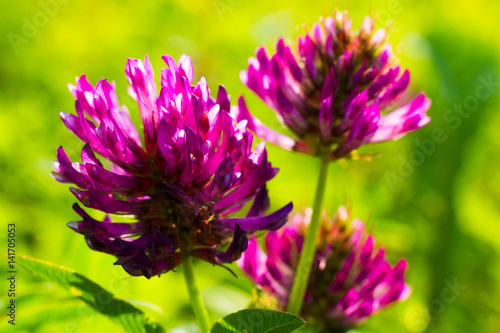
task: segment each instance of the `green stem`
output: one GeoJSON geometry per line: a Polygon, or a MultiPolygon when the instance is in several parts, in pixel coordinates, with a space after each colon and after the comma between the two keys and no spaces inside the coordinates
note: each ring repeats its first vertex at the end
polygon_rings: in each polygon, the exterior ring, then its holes
{"type": "Polygon", "coordinates": [[[192,307],[198,322],[201,332],[205,333],[209,332],[211,326],[210,321],[207,310],[204,305],[198,288],[196,282],[193,269],[192,258],[190,255],[185,255],[183,261],[183,270],[186,283],[189,295],[190,301],[192,307]]]}
{"type": "Polygon", "coordinates": [[[297,268],[293,286],[287,308],[287,311],[296,314],[300,314],[303,303],[316,249],[317,240],[319,232],[323,200],[326,186],[329,162],[329,151],[325,150],[321,155],[320,165],[320,169],[316,192],[313,208],[313,212],[303,248],[302,249],[297,268]]]}

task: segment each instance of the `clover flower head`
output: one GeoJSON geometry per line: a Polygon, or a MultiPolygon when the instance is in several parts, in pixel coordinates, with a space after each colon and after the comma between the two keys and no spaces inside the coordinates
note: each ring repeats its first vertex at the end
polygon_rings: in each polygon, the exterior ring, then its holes
{"type": "Polygon", "coordinates": [[[116,265],[121,265],[130,275],[151,277],[173,269],[182,262],[184,255],[193,255],[214,264],[234,262],[248,246],[247,234],[260,230],[275,230],[285,223],[291,204],[269,215],[263,215],[270,205],[265,183],[274,177],[278,170],[269,164],[264,143],[260,143],[252,150],[252,135],[247,128],[247,121],[237,122],[230,113],[230,100],[224,87],[220,86],[216,98],[212,98],[205,77],[193,85],[194,73],[191,58],[183,54],[178,64],[166,54],[163,58],[168,67],[161,70],[161,87],[158,93],[151,64],[146,56],[145,60],[128,59],[125,71],[130,86],[128,92],[138,102],[144,135],[142,144],[140,135],[130,118],[127,108],[119,105],[114,84],[102,79],[94,87],[83,74],[69,88],[75,99],[76,115],[61,112],[61,117],[66,127],[85,143],[81,153],[82,163],[72,162],[62,147],[58,148],[53,176],[58,182],[75,184],[71,191],[83,205],[107,213],[103,220],[96,220],[76,203],[73,209],[81,216],[81,220],[68,223],[70,227],[84,236],[89,246],[94,250],[111,254],[117,257],[116,265]],[[229,217],[253,199],[253,203],[246,217],[229,217]],[[136,222],[113,222],[109,214],[133,216],[136,222]]]}
{"type": "MultiPolygon", "coordinates": [[[[396,301],[402,301],[409,296],[411,289],[404,281],[404,275],[407,265],[406,260],[399,260],[393,268],[387,261],[384,248],[375,248],[374,237],[367,234],[363,222],[357,219],[350,221],[346,207],[340,207],[332,219],[324,214],[312,270],[310,274],[303,307],[300,315],[308,322],[319,327],[324,331],[342,332],[361,323],[373,313],[396,301]]],[[[269,232],[265,239],[265,253],[256,239],[251,239],[247,250],[238,261],[240,268],[264,291],[262,299],[269,303],[269,298],[274,298],[281,308],[285,309],[291,292],[300,254],[311,216],[311,209],[292,216],[289,223],[278,231],[269,232]]]]}
{"type": "Polygon", "coordinates": [[[426,113],[430,106],[430,100],[422,93],[406,104],[403,103],[410,80],[409,70],[401,70],[388,42],[386,29],[375,30],[375,20],[369,16],[365,18],[358,32],[353,32],[347,12],[335,11],[332,17],[320,18],[305,35],[299,37],[293,46],[287,45],[283,39],[278,40],[275,53],[270,56],[262,46],[257,50],[256,57],[250,59],[248,69],[241,72],[241,80],[271,108],[276,111],[280,121],[295,134],[293,138],[270,129],[250,113],[242,97],[238,101],[237,119],[247,119],[249,128],[258,136],[283,148],[314,155],[326,150],[331,153],[331,159],[349,156],[353,150],[367,143],[375,143],[398,138],[427,124],[430,120],[426,113]]]}

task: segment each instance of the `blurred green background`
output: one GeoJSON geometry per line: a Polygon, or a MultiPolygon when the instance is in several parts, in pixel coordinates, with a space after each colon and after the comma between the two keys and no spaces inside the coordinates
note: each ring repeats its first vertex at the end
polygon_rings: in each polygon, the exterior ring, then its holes
{"type": "MultiPolygon", "coordinates": [[[[392,22],[390,41],[399,51],[401,64],[411,69],[413,94],[424,90],[433,101],[430,115],[433,120],[428,126],[397,141],[364,148],[365,152],[381,152],[372,162],[354,161],[331,166],[325,206],[331,213],[341,204],[348,204],[353,215],[367,221],[379,244],[384,245],[392,262],[403,256],[411,263],[407,276],[414,290],[410,299],[375,316],[359,328],[359,332],[500,332],[500,218],[500,135],[499,66],[500,40],[498,36],[500,4],[497,0],[451,1],[382,0],[333,2],[311,1],[214,0],[204,1],[58,1],[1,0],[0,5],[0,237],[2,248],[6,251],[7,224],[15,221],[17,228],[17,251],[75,269],[114,293],[132,301],[169,328],[192,323],[194,318],[188,303],[183,278],[179,273],[169,273],[157,279],[132,278],[114,265],[114,257],[89,250],[82,237],[68,228],[65,223],[77,217],[70,207],[76,200],[65,186],[49,177],[56,148],[62,144],[72,159],[77,160],[83,144],[65,128],[58,116],[59,111],[74,112],[74,101],[65,85],[84,72],[93,84],[103,77],[116,81],[120,103],[127,105],[137,121],[137,106],[127,94],[124,68],[127,57],[140,58],[149,55],[158,79],[164,53],[178,59],[183,52],[192,56],[195,68],[195,79],[205,75],[213,92],[219,84],[225,85],[234,100],[243,93],[252,111],[271,127],[280,128],[273,114],[239,80],[239,73],[260,44],[272,47],[277,37],[296,37],[304,21],[309,27],[321,15],[330,14],[334,7],[349,10],[357,28],[365,15],[378,13],[378,26],[392,22]],[[439,140],[433,139],[433,131],[440,133],[439,140]]],[[[80,306],[64,291],[20,269],[18,273],[18,331],[37,332],[115,332],[118,328],[107,319],[80,306]],[[61,308],[75,309],[66,314],[48,316],[46,310],[61,308]],[[33,324],[41,317],[43,324],[33,324]]],[[[270,160],[282,170],[269,186],[273,210],[293,199],[296,207],[312,205],[318,160],[284,151],[268,145],[270,160]]],[[[237,280],[225,270],[198,261],[195,267],[212,319],[244,307],[250,298],[251,284],[243,275],[237,280]]],[[[6,259],[1,259],[1,308],[5,314],[6,290],[6,259]]],[[[7,332],[6,318],[3,314],[0,330],[7,332]]]]}

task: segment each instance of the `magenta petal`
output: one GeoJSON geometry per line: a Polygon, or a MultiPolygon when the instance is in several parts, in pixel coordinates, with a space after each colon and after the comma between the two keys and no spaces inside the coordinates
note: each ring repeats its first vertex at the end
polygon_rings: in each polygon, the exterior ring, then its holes
{"type": "Polygon", "coordinates": [[[408,104],[399,109],[381,117],[379,128],[370,140],[371,143],[380,142],[399,138],[407,132],[417,129],[427,124],[431,119],[425,114],[430,107],[431,101],[424,94],[420,94],[408,104]]]}
{"type": "Polygon", "coordinates": [[[330,291],[333,292],[338,292],[342,290],[342,289],[354,262],[355,258],[355,253],[351,252],[347,257],[344,263],[342,268],[337,275],[330,287],[330,291]]]}
{"type": "Polygon", "coordinates": [[[71,114],[68,114],[64,112],[60,112],[60,116],[64,123],[67,128],[80,139],[80,140],[85,141],[86,135],[85,137],[85,132],[81,125],[81,122],[79,118],[71,114]]]}
{"type": "Polygon", "coordinates": [[[345,132],[353,123],[353,122],[362,116],[365,109],[366,105],[368,99],[366,91],[363,91],[356,96],[349,104],[347,108],[343,119],[337,130],[340,133],[345,132]]]}
{"type": "Polygon", "coordinates": [[[235,117],[238,121],[247,120],[248,122],[248,128],[252,131],[258,136],[267,141],[288,150],[293,150],[297,143],[293,139],[285,135],[275,131],[271,129],[266,126],[259,120],[250,114],[242,96],[238,100],[238,108],[233,108],[232,111],[235,115],[235,117]]]}
{"type": "Polygon", "coordinates": [[[265,263],[265,259],[266,255],[264,253],[260,248],[257,241],[253,239],[248,240],[248,245],[247,249],[242,257],[237,261],[238,265],[242,270],[256,281],[261,273],[261,268],[265,263]]]}
{"type": "Polygon", "coordinates": [[[400,70],[400,66],[398,66],[388,70],[386,73],[380,75],[376,81],[370,86],[367,92],[367,96],[371,99],[372,98],[377,94],[384,88],[389,85],[393,83],[397,76],[400,70]]]}
{"type": "Polygon", "coordinates": [[[338,304],[338,307],[344,311],[348,309],[357,303],[359,299],[359,297],[355,289],[351,287],[341,299],[338,304]]]}
{"type": "Polygon", "coordinates": [[[87,179],[86,175],[79,170],[75,169],[71,161],[67,155],[62,147],[57,148],[57,158],[58,162],[53,163],[55,171],[52,174],[53,178],[62,183],[73,183],[82,188],[87,188],[87,179]]]}
{"type": "Polygon", "coordinates": [[[75,203],[73,207],[76,213],[80,215],[83,219],[83,221],[73,222],[68,223],[68,226],[79,233],[89,236],[95,236],[112,238],[135,235],[143,231],[145,226],[144,222],[128,223],[121,223],[101,222],[94,219],[75,203]]]}
{"type": "Polygon", "coordinates": [[[230,112],[230,107],[231,109],[229,98],[226,90],[221,84],[219,87],[216,103],[220,105],[220,110],[224,110],[225,111],[230,112]]]}
{"type": "Polygon", "coordinates": [[[248,245],[247,233],[240,228],[236,223],[234,232],[233,241],[225,252],[215,252],[215,258],[218,264],[223,263],[230,263],[239,259],[242,253],[247,249],[248,245]]]}
{"type": "Polygon", "coordinates": [[[141,118],[144,126],[144,131],[146,144],[146,148],[149,150],[154,149],[154,142],[156,139],[156,129],[158,125],[156,121],[157,117],[156,104],[157,92],[153,74],[153,70],[147,56],[146,56],[143,63],[141,60],[133,59],[129,59],[126,66],[126,72],[128,81],[134,92],[138,103],[141,114],[141,118]]]}
{"type": "Polygon", "coordinates": [[[179,63],[179,67],[181,75],[185,75],[189,82],[190,84],[193,80],[194,76],[193,64],[192,61],[190,57],[184,54],[180,57],[179,63]]]}
{"type": "Polygon", "coordinates": [[[268,210],[270,204],[268,194],[268,192],[265,184],[261,186],[261,187],[258,191],[254,200],[254,202],[247,214],[247,217],[261,216],[262,215],[268,210]]]}
{"type": "Polygon", "coordinates": [[[254,232],[258,230],[275,230],[279,229],[282,225],[286,223],[288,215],[293,208],[293,204],[290,203],[273,213],[268,215],[263,216],[259,216],[240,218],[233,218],[221,219],[218,221],[220,227],[229,228],[233,228],[237,224],[239,224],[243,230],[249,233],[254,232]]]}
{"type": "Polygon", "coordinates": [[[402,95],[407,88],[409,84],[410,80],[410,74],[408,70],[405,70],[404,72],[398,80],[394,82],[390,88],[386,90],[377,97],[377,102],[381,107],[387,107],[402,95]]]}
{"type": "Polygon", "coordinates": [[[333,116],[333,104],[332,106],[333,100],[331,96],[323,100],[320,110],[319,119],[319,125],[320,129],[321,137],[324,142],[329,142],[332,130],[333,122],[334,121],[333,116]]]}
{"type": "Polygon", "coordinates": [[[227,156],[220,164],[214,176],[212,183],[212,193],[213,197],[217,197],[221,193],[226,192],[231,186],[234,180],[233,177],[234,169],[234,165],[231,157],[227,156]]]}

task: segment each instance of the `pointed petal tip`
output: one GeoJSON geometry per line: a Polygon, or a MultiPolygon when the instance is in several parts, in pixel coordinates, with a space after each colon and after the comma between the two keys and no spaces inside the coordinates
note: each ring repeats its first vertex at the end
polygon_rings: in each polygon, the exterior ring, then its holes
{"type": "Polygon", "coordinates": [[[78,222],[78,221],[71,221],[67,223],[67,226],[73,230],[77,232],[81,232],[79,231],[78,222]]]}

